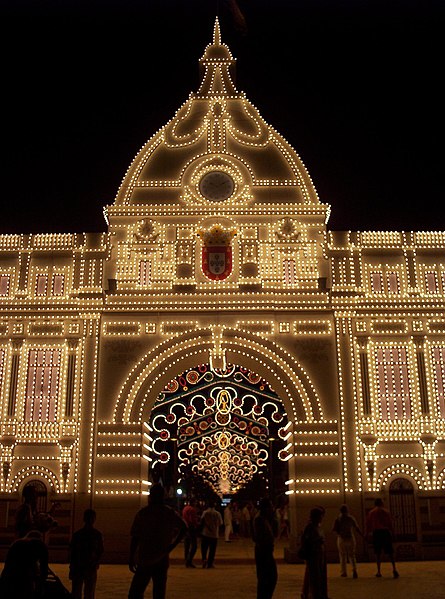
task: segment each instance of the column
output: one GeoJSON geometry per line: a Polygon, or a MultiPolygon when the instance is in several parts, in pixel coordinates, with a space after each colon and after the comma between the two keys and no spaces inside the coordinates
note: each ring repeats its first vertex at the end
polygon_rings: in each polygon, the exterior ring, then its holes
{"type": "Polygon", "coordinates": [[[20,360],[20,354],[23,343],[23,339],[14,339],[12,342],[12,350],[11,367],[10,378],[9,393],[7,413],[7,417],[13,417],[15,413],[16,401],[17,390],[18,384],[18,379],[20,360]]]}
{"type": "Polygon", "coordinates": [[[359,356],[361,379],[362,403],[363,416],[367,417],[371,416],[372,412],[370,392],[369,377],[368,343],[368,337],[357,338],[359,346],[359,356]]]}
{"type": "Polygon", "coordinates": [[[430,411],[429,407],[428,392],[425,364],[424,345],[424,336],[417,336],[413,337],[414,345],[415,343],[416,352],[417,372],[418,376],[420,399],[422,415],[429,415],[430,411]]]}
{"type": "Polygon", "coordinates": [[[73,416],[74,408],[74,388],[76,369],[76,352],[78,344],[78,339],[70,339],[68,342],[68,355],[67,368],[66,391],[65,413],[65,417],[69,418],[73,416]]]}

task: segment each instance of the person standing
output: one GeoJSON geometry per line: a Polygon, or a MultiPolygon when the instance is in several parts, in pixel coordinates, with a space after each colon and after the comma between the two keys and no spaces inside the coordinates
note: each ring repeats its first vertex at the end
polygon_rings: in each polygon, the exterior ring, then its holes
{"type": "Polygon", "coordinates": [[[255,543],[255,557],[257,580],[257,599],[272,599],[278,577],[276,564],[274,556],[274,540],[278,532],[278,525],[274,513],[273,503],[267,498],[262,498],[259,503],[259,512],[253,522],[253,539],[255,543]]]}
{"type": "Polygon", "coordinates": [[[372,542],[376,558],[377,570],[376,577],[381,577],[381,559],[383,551],[388,555],[392,564],[394,578],[398,578],[399,574],[396,568],[393,549],[392,539],[393,531],[392,518],[388,510],[384,509],[384,504],[383,499],[379,498],[375,500],[375,507],[368,513],[366,523],[367,534],[372,534],[372,542]]]}
{"type": "Polygon", "coordinates": [[[193,497],[189,502],[190,503],[183,508],[182,517],[187,527],[187,532],[184,538],[184,543],[185,565],[189,568],[193,568],[197,567],[192,563],[197,549],[197,539],[199,523],[198,514],[196,507],[196,501],[193,497]]]}
{"type": "Polygon", "coordinates": [[[96,512],[92,509],[86,509],[83,516],[84,526],[73,534],[71,539],[70,546],[69,578],[72,582],[72,595],[73,599],[81,599],[83,590],[84,599],[94,599],[97,579],[97,571],[99,567],[99,562],[104,550],[102,533],[94,527],[96,516],[96,512]]]}
{"type": "Polygon", "coordinates": [[[236,539],[237,538],[239,537],[240,527],[240,520],[241,516],[239,507],[237,503],[238,502],[233,501],[231,504],[232,518],[232,527],[233,535],[236,539]]]}
{"type": "Polygon", "coordinates": [[[324,534],[321,528],[321,523],[325,514],[324,508],[320,507],[315,507],[310,512],[309,522],[305,528],[302,537],[302,546],[306,563],[301,599],[328,599],[327,590],[327,567],[325,551],[324,534]]]}
{"type": "Polygon", "coordinates": [[[201,517],[203,527],[201,541],[202,567],[205,568],[213,568],[219,534],[219,530],[223,523],[220,512],[215,509],[215,502],[210,502],[209,506],[203,513],[201,517]]]}
{"type": "Polygon", "coordinates": [[[23,502],[16,511],[15,516],[15,530],[17,538],[24,538],[28,532],[36,529],[35,522],[37,514],[37,493],[36,488],[32,485],[27,485],[23,490],[23,502]]]}
{"type": "Polygon", "coordinates": [[[278,539],[281,539],[284,534],[288,539],[290,532],[289,521],[288,506],[285,501],[277,510],[279,517],[279,526],[278,539]]]}
{"type": "Polygon", "coordinates": [[[169,554],[183,538],[186,533],[186,524],[176,512],[165,504],[164,488],[159,484],[153,484],[150,491],[148,506],[144,507],[136,514],[130,531],[131,537],[129,568],[134,575],[129,590],[128,599],[143,599],[145,590],[151,580],[153,580],[153,599],[165,599],[167,576],[169,564],[169,554]]]}
{"type": "Polygon", "coordinates": [[[243,525],[242,529],[242,533],[244,537],[250,537],[252,533],[251,507],[250,501],[243,506],[242,512],[242,521],[243,525]]]}
{"type": "Polygon", "coordinates": [[[355,552],[356,546],[355,532],[356,532],[363,536],[354,517],[349,514],[348,505],[342,505],[340,509],[340,513],[334,522],[333,531],[337,533],[337,545],[339,553],[341,576],[346,578],[347,574],[347,560],[352,564],[353,578],[358,578],[355,552]]]}
{"type": "Polygon", "coordinates": [[[224,510],[224,528],[225,542],[230,542],[230,535],[231,535],[233,531],[232,522],[232,511],[231,506],[229,503],[224,510]]]}

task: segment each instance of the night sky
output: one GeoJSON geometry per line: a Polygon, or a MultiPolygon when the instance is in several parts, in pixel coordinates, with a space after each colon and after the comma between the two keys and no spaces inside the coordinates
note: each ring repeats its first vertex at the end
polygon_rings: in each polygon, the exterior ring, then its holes
{"type": "Polygon", "coordinates": [[[62,0],[50,2],[10,0],[2,2],[0,35],[2,95],[2,193],[0,233],[106,231],[102,206],[112,203],[126,170],[141,146],[168,121],[199,83],[198,61],[211,39],[215,14],[219,13],[223,42],[227,43],[237,59],[237,85],[260,111],[263,117],[291,143],[307,166],[322,201],[332,205],[329,229],[372,230],[445,230],[444,132],[445,2],[421,0],[237,0],[122,0],[62,0]]]}

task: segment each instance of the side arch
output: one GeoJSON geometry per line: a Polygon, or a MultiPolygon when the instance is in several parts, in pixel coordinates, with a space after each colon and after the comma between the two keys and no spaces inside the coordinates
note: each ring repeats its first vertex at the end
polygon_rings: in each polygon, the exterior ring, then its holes
{"type": "Polygon", "coordinates": [[[61,492],[60,484],[57,476],[48,468],[41,466],[27,466],[18,471],[9,483],[9,492],[17,492],[28,482],[36,479],[40,480],[48,487],[50,491],[57,493],[61,492]]]}
{"type": "Polygon", "coordinates": [[[398,478],[406,478],[415,484],[417,490],[424,490],[429,488],[429,485],[421,471],[409,464],[395,464],[388,467],[381,472],[376,483],[377,490],[380,491],[386,490],[392,480],[398,478]]]}
{"type": "MultiPolygon", "coordinates": [[[[183,371],[202,363],[208,363],[214,346],[212,334],[209,329],[199,329],[164,341],[138,362],[130,372],[120,391],[117,399],[114,417],[114,422],[141,422],[148,419],[157,396],[169,381],[183,371]]],[[[263,339],[257,335],[234,329],[225,329],[222,341],[228,363],[238,363],[250,369],[267,380],[283,403],[290,420],[297,421],[316,421],[323,418],[321,403],[315,388],[305,370],[281,347],[273,341],[263,339]]]]}

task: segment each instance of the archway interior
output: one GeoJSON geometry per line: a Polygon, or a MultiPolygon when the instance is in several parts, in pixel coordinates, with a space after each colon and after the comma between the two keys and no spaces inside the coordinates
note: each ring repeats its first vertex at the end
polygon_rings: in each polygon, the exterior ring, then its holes
{"type": "Polygon", "coordinates": [[[192,479],[199,479],[220,496],[235,495],[260,476],[265,482],[270,494],[276,496],[284,493],[288,470],[285,461],[288,455],[284,448],[289,426],[287,415],[280,399],[268,383],[256,373],[237,365],[228,365],[225,370],[214,369],[208,364],[203,364],[181,374],[169,382],[157,398],[150,417],[151,457],[151,479],[156,480],[162,479],[167,488],[180,487],[188,488],[192,479]]]}

